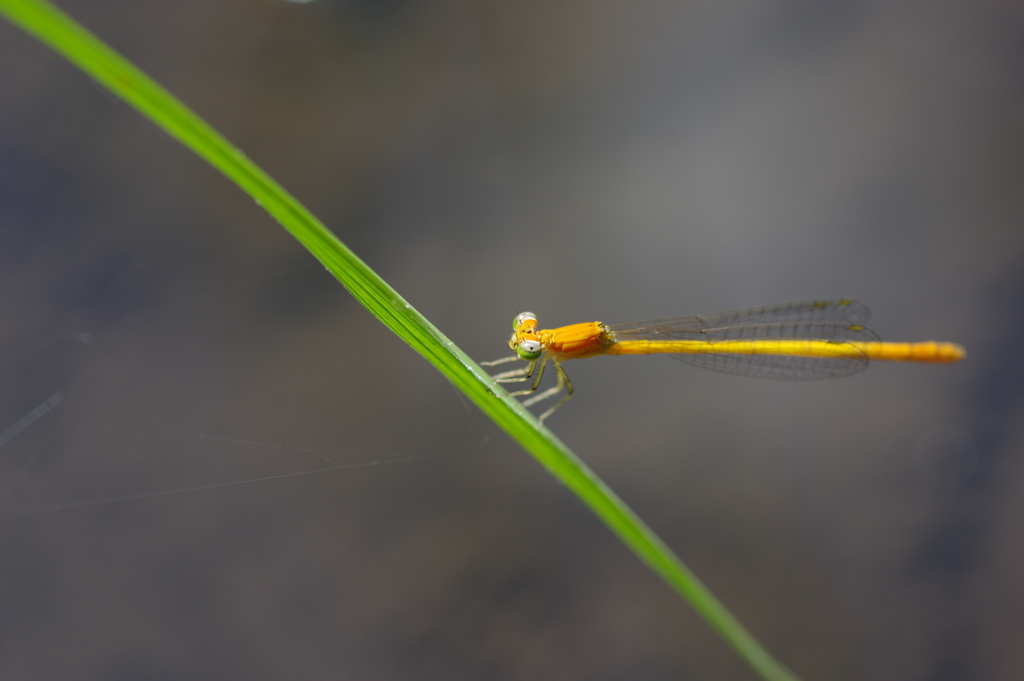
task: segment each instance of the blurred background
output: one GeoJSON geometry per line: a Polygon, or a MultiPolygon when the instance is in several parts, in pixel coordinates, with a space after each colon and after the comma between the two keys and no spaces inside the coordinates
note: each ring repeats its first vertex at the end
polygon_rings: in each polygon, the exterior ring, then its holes
{"type": "MultiPolygon", "coordinates": [[[[715,374],[660,357],[602,358],[566,365],[578,393],[548,424],[651,525],[767,647],[802,678],[934,680],[1022,678],[1024,625],[1024,201],[1024,10],[1015,2],[559,2],[184,0],[172,3],[61,0],[61,6],[194,108],[315,212],[337,235],[475,359],[505,357],[512,316],[530,309],[546,327],[596,319],[617,323],[821,297],[855,297],[873,306],[872,328],[888,341],[959,341],[971,356],[956,367],[877,364],[853,378],[809,383],[772,382],[715,374]]],[[[278,225],[228,181],[35,40],[0,22],[0,676],[4,679],[754,679],[744,663],[572,497],[409,348],[379,324],[278,225]]]]}

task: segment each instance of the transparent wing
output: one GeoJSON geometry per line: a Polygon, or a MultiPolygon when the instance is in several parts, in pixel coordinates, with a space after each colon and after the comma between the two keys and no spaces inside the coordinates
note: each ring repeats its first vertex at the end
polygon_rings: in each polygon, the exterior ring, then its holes
{"type": "Polygon", "coordinates": [[[740,326],[763,325],[791,322],[841,322],[851,325],[864,326],[870,318],[870,311],[865,304],[849,299],[832,300],[813,300],[793,302],[713,314],[647,321],[608,327],[617,332],[626,331],[636,333],[648,327],[657,336],[648,337],[634,335],[633,338],[656,338],[667,332],[700,333],[710,329],[740,326]]]}
{"type": "MultiPolygon", "coordinates": [[[[799,340],[829,341],[839,346],[851,342],[879,342],[877,335],[860,325],[870,317],[866,305],[850,300],[828,301],[806,301],[714,314],[608,326],[618,340],[687,340],[714,343],[722,341],[799,340]]],[[[865,370],[869,359],[861,353],[855,353],[851,358],[848,346],[831,357],[825,345],[818,348],[819,356],[756,354],[736,354],[725,352],[698,354],[671,354],[678,360],[707,369],[739,375],[775,379],[804,380],[843,377],[865,370]]]]}

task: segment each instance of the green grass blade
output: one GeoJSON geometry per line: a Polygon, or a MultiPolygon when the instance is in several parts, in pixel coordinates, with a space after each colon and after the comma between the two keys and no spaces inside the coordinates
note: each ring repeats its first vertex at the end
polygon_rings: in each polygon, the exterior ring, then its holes
{"type": "Polygon", "coordinates": [[[767,652],[648,527],[559,440],[467,356],[344,245],[321,222],[240,151],[163,88],[50,3],[40,0],[0,0],[0,13],[68,59],[226,175],[248,193],[304,245],[372,314],[421,354],[597,514],[630,549],[675,590],[765,679],[771,681],[795,681],[796,677],[767,652]]]}

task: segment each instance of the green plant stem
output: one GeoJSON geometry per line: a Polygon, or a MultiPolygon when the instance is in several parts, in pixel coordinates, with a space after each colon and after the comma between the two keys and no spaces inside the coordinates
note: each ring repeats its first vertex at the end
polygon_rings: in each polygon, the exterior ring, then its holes
{"type": "Polygon", "coordinates": [[[49,2],[42,0],[0,0],[0,13],[68,59],[226,175],[257,201],[317,258],[361,304],[424,357],[592,509],[626,545],[680,595],[767,681],[795,681],[796,677],[765,650],[652,531],[558,439],[467,356],[344,245],[304,207],[240,151],[163,88],[49,2]]]}

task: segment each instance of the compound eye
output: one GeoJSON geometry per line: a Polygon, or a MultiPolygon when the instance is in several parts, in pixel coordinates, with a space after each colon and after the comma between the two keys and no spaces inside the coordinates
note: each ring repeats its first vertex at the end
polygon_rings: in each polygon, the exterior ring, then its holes
{"type": "Polygon", "coordinates": [[[537,322],[537,318],[535,314],[531,312],[523,312],[516,316],[513,321],[513,329],[517,330],[527,321],[537,322]]]}
{"type": "Polygon", "coordinates": [[[538,359],[542,353],[542,349],[540,341],[536,340],[522,340],[516,348],[517,353],[522,359],[530,361],[538,359]]]}

